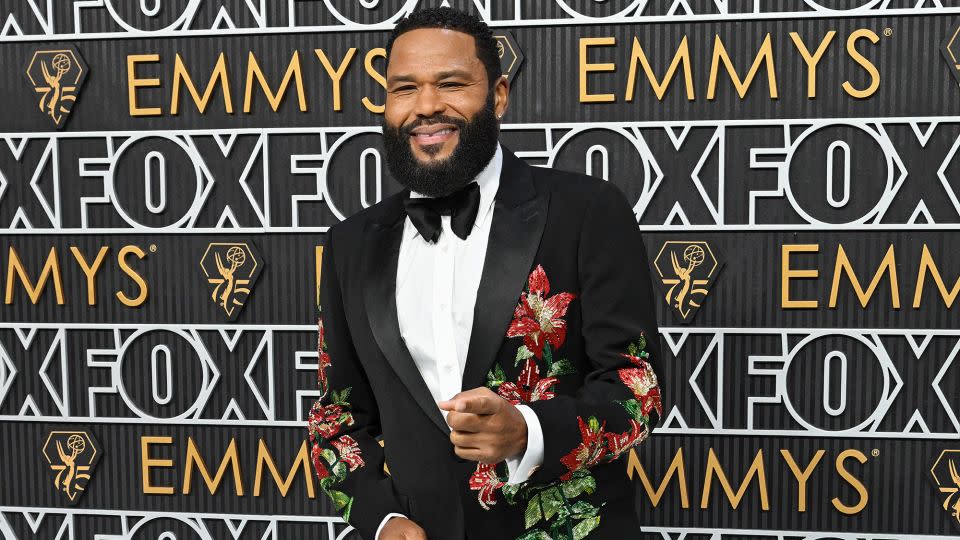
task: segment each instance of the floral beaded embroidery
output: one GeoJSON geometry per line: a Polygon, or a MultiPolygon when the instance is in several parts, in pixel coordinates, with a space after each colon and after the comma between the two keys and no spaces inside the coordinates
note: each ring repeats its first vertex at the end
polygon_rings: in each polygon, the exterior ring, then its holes
{"type": "MultiPolygon", "coordinates": [[[[485,510],[496,503],[496,491],[500,490],[509,504],[527,503],[524,515],[526,532],[516,540],[583,539],[600,524],[600,506],[576,498],[596,491],[596,481],[588,468],[598,464],[615,460],[649,435],[650,412],[655,410],[662,415],[662,407],[656,377],[647,361],[646,337],[642,333],[637,342],[628,344],[626,353],[620,353],[636,367],[618,369],[617,376],[631,392],[633,399],[618,401],[630,415],[629,430],[622,433],[606,431],[606,421],[601,422],[595,416],[577,418],[581,439],[580,443],[560,459],[567,470],[558,480],[544,485],[506,485],[505,477],[497,473],[496,465],[479,464],[470,479],[470,488],[478,491],[478,501],[485,510]]],[[[515,405],[554,398],[559,376],[577,372],[567,359],[554,359],[553,354],[566,340],[566,310],[576,294],[563,292],[549,296],[550,286],[544,269],[539,264],[529,276],[527,285],[520,298],[506,337],[523,337],[515,358],[515,366],[524,365],[516,381],[507,381],[502,365],[496,364],[487,375],[487,386],[515,405]],[[545,376],[541,376],[538,360],[542,360],[546,368],[545,376]]]]}
{"type": "Polygon", "coordinates": [[[324,406],[322,402],[330,390],[326,370],[331,364],[331,359],[327,351],[322,318],[318,318],[318,364],[317,385],[321,395],[314,403],[308,415],[308,430],[311,447],[311,460],[322,488],[332,500],[337,510],[343,512],[343,518],[348,521],[354,498],[334,488],[345,480],[347,473],[365,466],[357,440],[345,434],[335,439],[343,427],[353,425],[354,421],[349,400],[351,387],[330,393],[330,402],[324,406]],[[321,446],[322,441],[329,441],[336,451],[321,446]]]}

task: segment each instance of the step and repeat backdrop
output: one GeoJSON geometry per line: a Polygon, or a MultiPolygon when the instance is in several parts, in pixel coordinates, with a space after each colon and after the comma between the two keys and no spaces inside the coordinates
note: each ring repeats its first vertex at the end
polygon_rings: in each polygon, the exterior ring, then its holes
{"type": "Polygon", "coordinates": [[[864,539],[960,537],[960,317],[954,305],[960,290],[960,0],[0,0],[0,402],[0,537],[7,539],[354,539],[310,473],[304,416],[317,395],[316,309],[320,262],[327,227],[401,189],[385,169],[380,144],[386,37],[397,20],[418,6],[449,5],[477,13],[495,29],[512,92],[501,141],[533,165],[586,172],[614,183],[632,200],[660,297],[655,305],[666,355],[661,361],[667,416],[652,438],[629,456],[622,471],[636,483],[645,526],[623,538],[864,539]]]}

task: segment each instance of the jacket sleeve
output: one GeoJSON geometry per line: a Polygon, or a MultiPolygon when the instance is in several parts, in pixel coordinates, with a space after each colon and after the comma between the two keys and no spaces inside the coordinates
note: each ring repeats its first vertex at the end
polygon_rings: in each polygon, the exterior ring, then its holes
{"type": "Polygon", "coordinates": [[[540,419],[544,440],[544,464],[527,480],[531,485],[568,480],[595,465],[612,461],[645,439],[662,415],[661,397],[655,367],[660,364],[660,342],[655,315],[655,302],[646,250],[632,209],[625,196],[614,184],[604,183],[587,208],[579,240],[578,261],[583,338],[588,367],[583,384],[576,395],[558,395],[553,398],[528,403],[540,419]]]}
{"type": "Polygon", "coordinates": [[[345,317],[333,246],[333,227],[327,233],[321,262],[320,309],[318,316],[318,386],[321,396],[312,406],[307,420],[313,468],[322,488],[346,521],[361,533],[362,538],[373,539],[380,523],[387,514],[407,512],[396,495],[390,477],[384,473],[384,452],[375,437],[381,433],[379,414],[376,400],[356,352],[345,317]]]}

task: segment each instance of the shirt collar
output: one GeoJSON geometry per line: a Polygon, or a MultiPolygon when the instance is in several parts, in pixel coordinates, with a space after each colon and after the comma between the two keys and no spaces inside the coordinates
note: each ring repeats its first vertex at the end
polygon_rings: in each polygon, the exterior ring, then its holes
{"type": "MultiPolygon", "coordinates": [[[[480,187],[480,200],[477,217],[474,222],[474,230],[480,227],[483,221],[492,208],[499,185],[503,158],[501,146],[498,142],[494,155],[482,171],[472,180],[478,183],[480,187]]],[[[419,235],[419,231],[413,226],[411,221],[411,226],[405,228],[404,238],[408,239],[419,235]]],[[[429,197],[410,189],[411,198],[429,197]]],[[[408,216],[405,221],[410,221],[408,216]]]]}

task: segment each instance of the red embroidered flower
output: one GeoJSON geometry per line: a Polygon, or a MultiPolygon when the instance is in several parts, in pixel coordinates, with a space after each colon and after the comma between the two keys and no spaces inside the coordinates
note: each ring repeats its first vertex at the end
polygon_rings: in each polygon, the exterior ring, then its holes
{"type": "Polygon", "coordinates": [[[631,391],[636,399],[640,402],[642,414],[646,416],[654,408],[662,417],[662,406],[660,392],[656,376],[648,362],[638,357],[622,353],[638,368],[625,368],[617,370],[621,380],[631,391]]]}
{"type": "Polygon", "coordinates": [[[321,393],[321,397],[326,395],[328,388],[328,379],[325,371],[327,367],[331,365],[331,360],[330,355],[326,352],[327,346],[325,342],[324,329],[322,318],[318,318],[318,344],[317,348],[318,352],[318,387],[321,393]]]}
{"type": "Polygon", "coordinates": [[[623,433],[604,433],[607,443],[608,455],[604,457],[604,460],[609,461],[615,460],[624,452],[646,438],[648,433],[645,427],[635,420],[631,419],[630,422],[631,427],[630,431],[623,433]]]}
{"type": "Polygon", "coordinates": [[[330,442],[338,451],[340,460],[348,464],[351,472],[361,467],[365,464],[361,456],[359,447],[357,441],[348,435],[343,435],[338,439],[330,442]]]}
{"type": "Polygon", "coordinates": [[[353,425],[354,420],[351,412],[345,411],[341,405],[331,404],[322,407],[319,400],[314,403],[308,418],[308,422],[311,432],[315,432],[325,439],[329,439],[335,436],[340,430],[343,425],[353,425]]]}
{"type": "Polygon", "coordinates": [[[590,422],[586,422],[578,416],[579,427],[581,434],[582,442],[570,452],[559,460],[567,467],[568,471],[559,478],[564,481],[571,479],[573,471],[583,468],[588,468],[600,462],[604,455],[605,445],[605,436],[604,429],[606,422],[597,426],[595,417],[590,422]]]}
{"type": "Polygon", "coordinates": [[[476,470],[471,476],[469,480],[469,486],[471,490],[478,490],[478,500],[480,504],[485,510],[489,510],[489,506],[496,504],[495,491],[500,488],[505,484],[498,476],[495,469],[496,464],[488,464],[478,463],[476,470]]]}
{"type": "Polygon", "coordinates": [[[566,329],[566,321],[561,318],[566,314],[567,307],[576,295],[568,292],[562,292],[546,298],[549,291],[549,282],[542,266],[538,265],[528,277],[528,291],[521,294],[520,300],[514,312],[514,317],[507,331],[507,337],[523,336],[526,347],[537,357],[541,358],[544,345],[548,341],[554,349],[561,346],[565,339],[566,329]]]}
{"type": "Polygon", "coordinates": [[[551,387],[558,382],[558,378],[552,377],[541,379],[539,375],[539,368],[534,359],[529,358],[519,376],[517,382],[505,382],[499,386],[498,393],[512,404],[517,405],[524,402],[530,402],[550,399],[556,396],[551,387]]]}
{"type": "Polygon", "coordinates": [[[311,452],[311,460],[319,480],[329,477],[330,473],[323,461],[321,454],[321,448],[318,443],[314,443],[311,452]]]}

